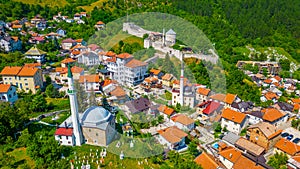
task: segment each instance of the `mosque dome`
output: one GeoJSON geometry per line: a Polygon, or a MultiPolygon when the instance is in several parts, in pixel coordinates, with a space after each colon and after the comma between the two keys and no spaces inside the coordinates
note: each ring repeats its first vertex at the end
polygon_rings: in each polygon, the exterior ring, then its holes
{"type": "Polygon", "coordinates": [[[81,119],[84,126],[85,125],[91,125],[96,126],[102,123],[104,123],[108,121],[111,116],[111,113],[102,107],[100,106],[93,106],[89,108],[83,113],[83,114],[81,119]]]}

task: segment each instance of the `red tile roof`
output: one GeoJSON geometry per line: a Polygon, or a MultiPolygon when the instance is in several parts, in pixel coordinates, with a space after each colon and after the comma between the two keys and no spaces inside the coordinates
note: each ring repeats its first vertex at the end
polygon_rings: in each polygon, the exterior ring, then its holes
{"type": "Polygon", "coordinates": [[[161,105],[158,109],[159,111],[169,116],[170,116],[175,113],[175,110],[171,108],[169,108],[169,107],[165,105],[161,105]]]}
{"type": "Polygon", "coordinates": [[[158,75],[161,71],[157,69],[153,69],[153,67],[150,71],[150,73],[153,73],[154,75],[158,75]]]}
{"type": "Polygon", "coordinates": [[[159,134],[169,142],[172,143],[177,143],[181,141],[181,140],[187,136],[187,134],[186,133],[175,126],[171,126],[173,127],[168,127],[168,128],[157,131],[159,134]]]}
{"type": "Polygon", "coordinates": [[[65,63],[63,64],[75,62],[75,60],[71,58],[67,58],[63,60],[62,59],[61,63],[65,63]]]}
{"type": "Polygon", "coordinates": [[[228,95],[227,93],[225,99],[224,97],[224,102],[228,104],[232,104],[234,101],[237,95],[228,93],[228,95]]]}
{"type": "Polygon", "coordinates": [[[79,79],[79,83],[84,83],[86,81],[88,83],[99,83],[100,82],[100,78],[99,75],[82,75],[84,76],[80,76],[79,79]]]}
{"type": "Polygon", "coordinates": [[[272,122],[277,120],[283,117],[286,114],[284,114],[278,110],[274,108],[265,108],[267,109],[263,109],[262,112],[264,113],[263,118],[265,120],[269,122],[272,122]]]}
{"type": "Polygon", "coordinates": [[[10,84],[0,84],[0,93],[7,93],[11,86],[10,84]]]}
{"type": "Polygon", "coordinates": [[[4,67],[0,74],[3,75],[17,75],[20,71],[20,70],[23,68],[18,66],[10,67],[12,66],[7,66],[5,67],[4,67]]]}
{"type": "Polygon", "coordinates": [[[227,95],[221,94],[217,94],[210,96],[211,99],[216,100],[223,102],[226,96],[227,95]]]}
{"type": "Polygon", "coordinates": [[[58,128],[57,130],[56,128],[55,135],[64,136],[72,136],[73,134],[73,128],[58,128]]]}
{"type": "Polygon", "coordinates": [[[18,74],[18,76],[34,76],[39,69],[35,67],[28,67],[24,66],[20,71],[18,74]]]}
{"type": "Polygon", "coordinates": [[[204,114],[209,115],[215,111],[220,107],[220,103],[212,101],[213,102],[208,103],[208,105],[203,111],[204,114]]]}
{"type": "Polygon", "coordinates": [[[211,156],[204,152],[202,152],[194,161],[204,169],[217,169],[219,166],[215,160],[214,157],[211,156]]]}
{"type": "Polygon", "coordinates": [[[117,58],[122,58],[123,59],[130,58],[134,57],[130,54],[128,53],[122,53],[118,55],[117,54],[117,58]]]}

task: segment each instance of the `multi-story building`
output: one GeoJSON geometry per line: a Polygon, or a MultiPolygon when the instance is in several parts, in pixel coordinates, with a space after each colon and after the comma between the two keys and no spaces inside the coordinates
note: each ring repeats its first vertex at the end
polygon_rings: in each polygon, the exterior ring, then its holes
{"type": "Polygon", "coordinates": [[[0,101],[3,101],[13,103],[18,99],[18,96],[16,92],[16,88],[10,84],[0,84],[0,101]]]}
{"type": "Polygon", "coordinates": [[[46,52],[43,51],[39,49],[35,46],[33,47],[24,54],[26,58],[33,59],[35,59],[38,63],[42,63],[46,61],[45,60],[46,52]]]}
{"type": "Polygon", "coordinates": [[[100,92],[99,89],[100,82],[100,78],[99,75],[83,75],[79,77],[79,83],[83,86],[84,86],[85,91],[91,91],[100,92]]]}
{"type": "Polygon", "coordinates": [[[19,90],[23,90],[26,92],[33,91],[31,92],[36,93],[37,90],[44,87],[43,83],[43,79],[42,72],[41,70],[35,67],[29,67],[25,66],[21,67],[17,66],[13,67],[9,66],[7,66],[1,71],[0,75],[2,75],[2,78],[4,82],[4,84],[10,84],[15,86],[18,87],[19,90]]]}
{"type": "Polygon", "coordinates": [[[267,150],[271,149],[275,144],[281,137],[280,135],[282,131],[282,130],[277,129],[275,126],[270,124],[270,123],[265,122],[261,122],[250,126],[247,130],[247,135],[249,136],[249,140],[254,143],[263,147],[267,150]]]}
{"type": "Polygon", "coordinates": [[[111,79],[117,80],[120,84],[126,85],[133,86],[138,84],[143,81],[146,76],[148,75],[147,72],[148,64],[144,62],[134,59],[133,60],[133,56],[127,53],[123,53],[123,54],[108,56],[103,56],[103,58],[107,60],[104,61],[107,63],[107,70],[110,71],[111,79]]]}
{"type": "Polygon", "coordinates": [[[224,126],[227,130],[232,132],[236,134],[239,134],[243,128],[247,126],[247,118],[246,114],[245,114],[238,112],[235,111],[228,108],[225,108],[223,112],[221,118],[221,127],[224,128],[224,126]]]}

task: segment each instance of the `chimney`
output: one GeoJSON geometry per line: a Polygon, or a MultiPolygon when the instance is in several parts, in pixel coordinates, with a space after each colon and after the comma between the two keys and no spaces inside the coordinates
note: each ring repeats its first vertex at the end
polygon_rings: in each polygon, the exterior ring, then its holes
{"type": "Polygon", "coordinates": [[[65,124],[65,128],[68,129],[67,122],[63,123],[65,124]]]}
{"type": "Polygon", "coordinates": [[[232,153],[230,153],[229,156],[229,158],[232,158],[232,153]]]}

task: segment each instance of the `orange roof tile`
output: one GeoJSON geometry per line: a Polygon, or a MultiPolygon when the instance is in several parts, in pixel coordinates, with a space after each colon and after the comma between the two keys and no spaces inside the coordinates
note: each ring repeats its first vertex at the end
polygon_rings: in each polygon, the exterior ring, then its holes
{"type": "Polygon", "coordinates": [[[169,116],[171,116],[174,112],[175,114],[175,110],[165,105],[161,105],[158,109],[159,111],[169,116]]]}
{"type": "Polygon", "coordinates": [[[294,110],[299,110],[300,106],[300,104],[296,103],[295,102],[293,110],[296,111],[294,110]]]}
{"type": "Polygon", "coordinates": [[[178,115],[174,115],[171,119],[173,120],[171,121],[178,122],[184,125],[188,125],[194,123],[194,120],[183,114],[176,114],[178,115]]]}
{"type": "Polygon", "coordinates": [[[76,50],[72,51],[73,56],[74,55],[76,55],[80,54],[80,51],[74,51],[76,50]]]}
{"type": "Polygon", "coordinates": [[[18,76],[34,76],[39,69],[35,67],[23,67],[18,74],[18,76]]]}
{"type": "Polygon", "coordinates": [[[100,82],[100,78],[99,75],[82,75],[84,76],[80,76],[79,79],[79,83],[85,83],[83,82],[94,83],[99,83],[100,82]]]}
{"type": "Polygon", "coordinates": [[[232,121],[239,124],[243,122],[246,117],[246,115],[242,113],[232,110],[228,108],[227,108],[223,110],[222,114],[222,118],[224,118],[228,120],[232,121]]]}
{"type": "Polygon", "coordinates": [[[278,110],[274,108],[265,108],[267,109],[263,109],[262,112],[264,113],[263,118],[265,120],[271,122],[275,121],[283,117],[286,114],[284,114],[278,110]]]}
{"type": "Polygon", "coordinates": [[[95,24],[99,25],[103,25],[105,23],[101,21],[99,21],[95,24]]]}
{"type": "Polygon", "coordinates": [[[65,63],[63,64],[75,62],[75,60],[71,58],[67,58],[63,60],[62,59],[61,63],[65,63]]]}
{"type": "Polygon", "coordinates": [[[74,73],[81,73],[85,70],[83,68],[75,66],[71,67],[71,72],[74,73]]]}
{"type": "Polygon", "coordinates": [[[210,89],[202,88],[198,88],[197,91],[197,93],[205,96],[209,96],[208,95],[210,91],[210,89]]]}
{"type": "Polygon", "coordinates": [[[118,55],[117,54],[117,58],[127,59],[128,58],[132,58],[133,56],[131,54],[127,53],[122,53],[118,55]]]}
{"type": "Polygon", "coordinates": [[[159,134],[169,142],[171,143],[175,143],[179,142],[188,135],[186,133],[175,126],[170,126],[172,127],[168,127],[168,128],[157,131],[159,134]]]}
{"type": "Polygon", "coordinates": [[[16,24],[12,25],[13,30],[14,29],[17,29],[22,28],[22,25],[17,25],[16,24]]]}
{"type": "Polygon", "coordinates": [[[77,44],[78,43],[80,43],[84,40],[82,39],[76,39],[77,44]]]}
{"type": "Polygon", "coordinates": [[[207,153],[203,152],[197,157],[196,157],[194,161],[204,169],[217,169],[219,166],[213,157],[209,156],[207,153]]]}
{"type": "Polygon", "coordinates": [[[281,77],[277,76],[274,77],[277,81],[281,81],[281,77]]]}
{"type": "Polygon", "coordinates": [[[296,161],[300,163],[300,155],[296,155],[296,156],[291,157],[296,161]]]}
{"type": "Polygon", "coordinates": [[[150,71],[150,73],[154,73],[152,74],[157,75],[162,71],[155,69],[152,68],[150,71]]]}
{"type": "Polygon", "coordinates": [[[217,94],[210,96],[211,99],[216,100],[223,102],[226,96],[227,95],[221,94],[217,94]]]}
{"type": "Polygon", "coordinates": [[[10,37],[15,41],[18,41],[19,39],[19,37],[15,36],[10,37]]]}
{"type": "Polygon", "coordinates": [[[231,162],[234,163],[242,156],[242,153],[238,150],[232,147],[228,147],[230,148],[226,148],[225,150],[219,152],[219,155],[225,158],[231,162]]]}
{"type": "Polygon", "coordinates": [[[112,57],[105,60],[108,62],[114,62],[115,64],[116,60],[116,57],[112,57]]]}
{"type": "Polygon", "coordinates": [[[0,93],[7,93],[11,86],[10,84],[0,84],[0,93]]]}
{"type": "Polygon", "coordinates": [[[13,67],[7,66],[5,67],[4,67],[0,74],[3,75],[17,75],[20,71],[22,68],[23,67],[15,66],[13,67]]]}
{"type": "Polygon", "coordinates": [[[234,164],[232,168],[235,169],[247,169],[245,168],[250,169],[263,169],[265,168],[261,166],[256,164],[255,162],[242,155],[241,155],[238,159],[234,164]]]}
{"type": "Polygon", "coordinates": [[[224,102],[230,104],[232,104],[234,101],[237,95],[231,94],[230,93],[226,94],[226,97],[224,98],[224,102]]]}
{"type": "Polygon", "coordinates": [[[279,99],[279,96],[276,96],[278,95],[274,93],[269,91],[270,92],[268,92],[264,95],[267,100],[271,100],[275,98],[275,99],[279,99]]]}
{"type": "Polygon", "coordinates": [[[105,79],[103,82],[103,85],[102,86],[104,87],[114,82],[112,81],[114,80],[109,79],[105,79]]]}
{"type": "Polygon", "coordinates": [[[271,79],[267,79],[263,81],[266,83],[269,84],[273,83],[272,82],[272,80],[271,79]]]}
{"type": "Polygon", "coordinates": [[[126,96],[126,92],[119,86],[117,86],[114,90],[109,93],[112,95],[118,97],[126,96]]]}
{"type": "Polygon", "coordinates": [[[250,152],[256,155],[257,156],[261,155],[264,151],[265,149],[262,147],[244,138],[241,138],[237,140],[235,144],[239,147],[241,147],[249,152],[250,152]]]}
{"type": "Polygon", "coordinates": [[[143,66],[147,66],[147,64],[148,63],[144,62],[134,59],[133,59],[124,65],[126,66],[124,67],[134,68],[143,66]]]}
{"type": "Polygon", "coordinates": [[[292,156],[299,152],[300,152],[300,146],[299,146],[296,144],[283,138],[282,138],[275,144],[275,148],[279,149],[284,152],[292,156]]]}
{"type": "Polygon", "coordinates": [[[293,103],[300,103],[300,98],[294,98],[292,99],[291,99],[293,103]]]}
{"type": "Polygon", "coordinates": [[[108,53],[107,51],[105,55],[108,56],[112,57],[117,55],[113,52],[111,51],[110,51],[108,51],[108,53]]]}

